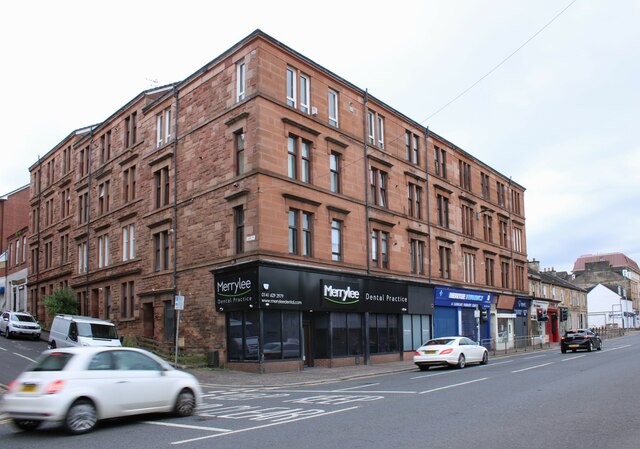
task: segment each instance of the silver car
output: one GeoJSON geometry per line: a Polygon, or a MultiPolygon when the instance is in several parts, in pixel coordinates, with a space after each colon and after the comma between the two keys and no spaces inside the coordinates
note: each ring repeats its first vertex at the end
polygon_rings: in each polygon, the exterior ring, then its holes
{"type": "Polygon", "coordinates": [[[0,319],[0,334],[4,335],[6,338],[10,338],[14,336],[24,336],[29,337],[35,340],[39,340],[41,333],[41,329],[40,325],[31,314],[24,312],[4,311],[0,319]]]}

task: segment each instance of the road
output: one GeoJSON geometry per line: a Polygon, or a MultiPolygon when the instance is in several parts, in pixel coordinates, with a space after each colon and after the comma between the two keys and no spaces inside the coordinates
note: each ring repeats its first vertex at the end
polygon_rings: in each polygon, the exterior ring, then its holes
{"type": "MultiPolygon", "coordinates": [[[[24,448],[218,448],[386,448],[548,448],[578,447],[628,449],[640,447],[640,429],[637,425],[637,377],[640,370],[640,334],[633,333],[625,337],[605,341],[603,351],[561,354],[558,349],[491,359],[487,366],[469,366],[463,370],[440,368],[425,372],[413,371],[293,388],[220,388],[204,384],[204,404],[193,417],[145,416],[132,420],[117,420],[103,423],[93,433],[73,437],[50,425],[30,433],[17,432],[7,420],[0,417],[0,448],[24,448]]],[[[9,373],[20,371],[37,352],[38,343],[0,339],[0,382],[6,382],[9,373]]]]}

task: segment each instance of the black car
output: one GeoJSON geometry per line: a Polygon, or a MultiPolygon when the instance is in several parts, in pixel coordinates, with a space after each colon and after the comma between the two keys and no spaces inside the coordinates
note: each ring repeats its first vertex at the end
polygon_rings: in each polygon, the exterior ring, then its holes
{"type": "Polygon", "coordinates": [[[568,349],[575,353],[579,348],[590,352],[594,349],[598,350],[602,350],[602,341],[598,335],[598,334],[589,329],[574,329],[572,330],[567,330],[561,340],[561,352],[566,353],[568,349]]]}

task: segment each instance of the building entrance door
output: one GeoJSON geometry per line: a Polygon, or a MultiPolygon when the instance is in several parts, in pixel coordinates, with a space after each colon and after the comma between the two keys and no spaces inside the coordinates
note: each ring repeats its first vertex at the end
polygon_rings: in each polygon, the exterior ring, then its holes
{"type": "Polygon", "coordinates": [[[303,355],[302,353],[304,367],[309,367],[313,366],[312,353],[312,343],[311,341],[312,337],[311,326],[311,322],[309,319],[303,318],[303,342],[304,340],[303,349],[303,355]]]}

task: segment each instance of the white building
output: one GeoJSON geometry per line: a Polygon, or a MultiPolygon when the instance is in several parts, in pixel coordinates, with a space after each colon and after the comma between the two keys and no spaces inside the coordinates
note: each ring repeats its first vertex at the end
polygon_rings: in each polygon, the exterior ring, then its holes
{"type": "Polygon", "coordinates": [[[627,298],[627,293],[624,288],[618,286],[614,287],[608,287],[602,284],[598,284],[587,292],[588,314],[588,324],[591,328],[596,327],[611,326],[629,328],[635,328],[637,318],[634,312],[632,301],[627,298]]]}

